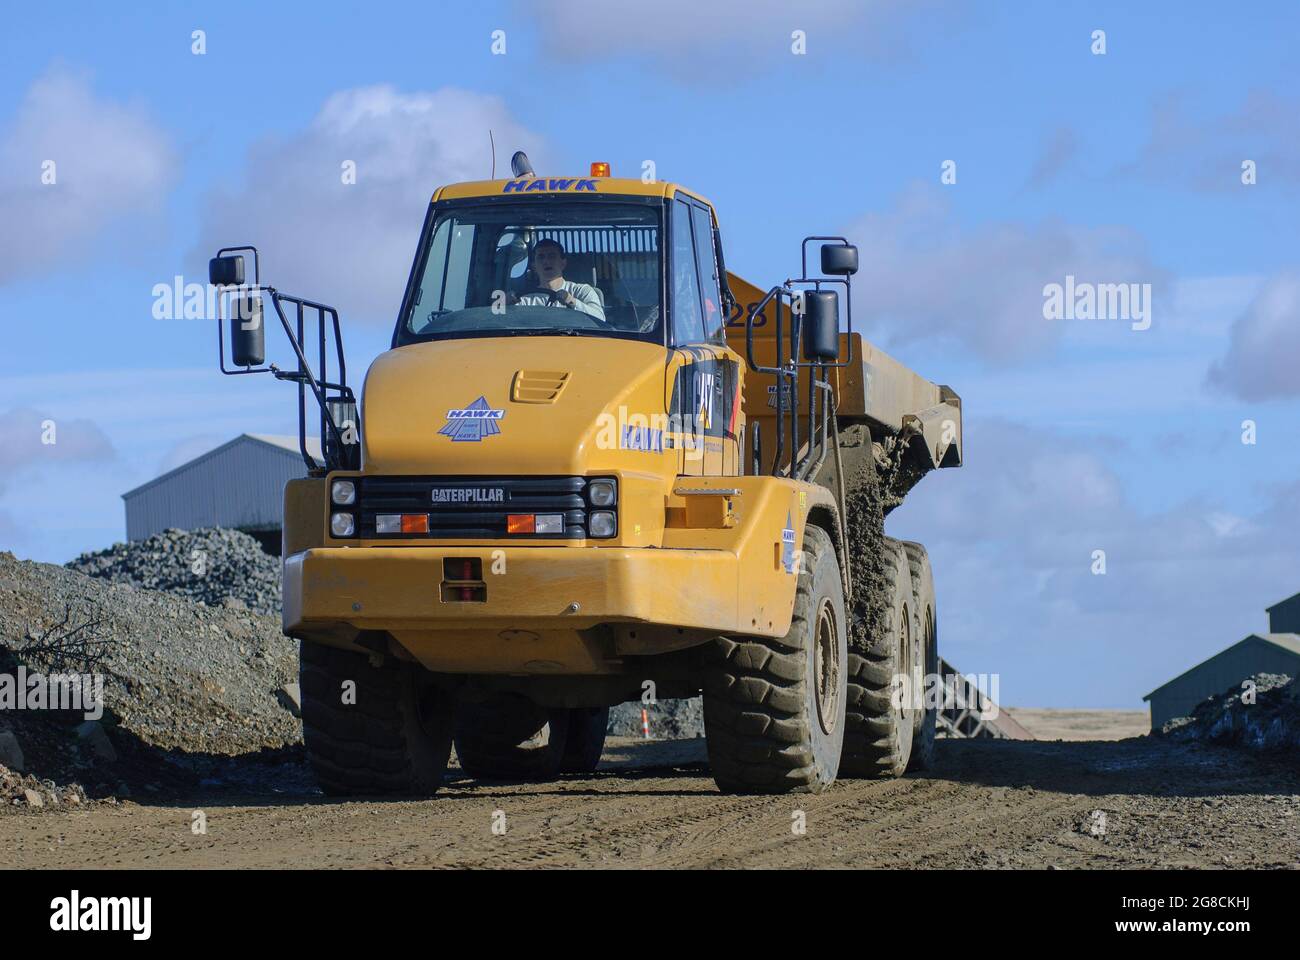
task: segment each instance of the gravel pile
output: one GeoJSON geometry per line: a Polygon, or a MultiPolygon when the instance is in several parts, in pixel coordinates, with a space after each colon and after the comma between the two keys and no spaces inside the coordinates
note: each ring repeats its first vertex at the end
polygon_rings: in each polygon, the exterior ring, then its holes
{"type": "Polygon", "coordinates": [[[60,785],[51,780],[40,780],[33,776],[23,774],[0,765],[0,805],[38,809],[49,806],[56,807],[79,806],[87,803],[86,793],[79,784],[60,785]]]}
{"type": "MultiPolygon", "coordinates": [[[[227,756],[287,746],[301,741],[300,723],[283,704],[281,689],[297,681],[297,643],[281,634],[279,619],[234,606],[207,606],[165,593],[89,577],[58,566],[19,560],[0,551],[0,652],[7,653],[9,671],[19,661],[29,670],[82,672],[74,650],[60,646],[60,637],[71,637],[100,660],[93,671],[104,676],[105,726],[119,755],[142,745],[156,749],[227,756]],[[53,653],[32,652],[37,641],[55,649],[53,653]]],[[[36,771],[40,765],[29,755],[25,770],[36,771]]]]}
{"type": "MultiPolygon", "coordinates": [[[[664,699],[646,707],[650,738],[664,740],[702,738],[704,734],[701,697],[680,699],[664,699]]],[[[643,706],[640,701],[635,701],[611,707],[607,732],[609,736],[644,737],[641,712],[643,706]]]]}
{"type": "Polygon", "coordinates": [[[1249,678],[1248,684],[1254,684],[1252,704],[1248,686],[1237,685],[1199,704],[1191,716],[1172,720],[1164,725],[1162,733],[1177,741],[1208,741],[1242,746],[1255,751],[1300,751],[1300,698],[1297,694],[1297,681],[1285,675],[1259,674],[1249,678]]]}
{"type": "Polygon", "coordinates": [[[84,554],[67,564],[68,568],[90,576],[98,577],[148,590],[158,590],[180,595],[210,606],[242,604],[254,612],[278,616],[281,605],[280,561],[265,552],[254,538],[240,531],[217,528],[189,531],[171,529],[142,541],[115,544],[107,550],[84,554]]]}

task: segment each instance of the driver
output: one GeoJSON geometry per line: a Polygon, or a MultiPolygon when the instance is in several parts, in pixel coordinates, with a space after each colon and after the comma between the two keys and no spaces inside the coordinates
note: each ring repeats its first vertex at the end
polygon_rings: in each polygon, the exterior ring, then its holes
{"type": "Polygon", "coordinates": [[[520,294],[515,302],[524,305],[556,306],[573,309],[604,322],[606,318],[600,295],[593,286],[579,282],[564,280],[563,273],[568,261],[564,249],[558,241],[547,238],[538,241],[531,251],[531,266],[538,282],[538,289],[520,294]]]}

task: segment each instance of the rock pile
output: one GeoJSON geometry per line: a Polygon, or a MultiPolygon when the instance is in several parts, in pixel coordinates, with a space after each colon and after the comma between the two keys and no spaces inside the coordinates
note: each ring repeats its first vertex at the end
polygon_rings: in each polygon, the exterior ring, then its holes
{"type": "Polygon", "coordinates": [[[1176,740],[1197,740],[1239,745],[1255,751],[1283,750],[1300,753],[1300,700],[1297,696],[1297,681],[1285,675],[1258,674],[1220,694],[1203,701],[1190,716],[1173,720],[1164,725],[1162,733],[1176,740]]]}
{"type": "MultiPolygon", "coordinates": [[[[702,702],[700,697],[681,699],[664,699],[646,707],[650,738],[663,740],[700,738],[704,736],[702,702]]],[[[639,700],[611,707],[607,732],[609,736],[644,737],[641,713],[643,706],[639,700]]]]}
{"type": "MultiPolygon", "coordinates": [[[[45,563],[19,561],[9,553],[0,553],[0,652],[7,662],[0,669],[100,675],[103,679],[104,723],[119,754],[125,739],[166,751],[230,755],[299,744],[303,725],[279,702],[277,691],[298,679],[298,644],[279,631],[279,619],[237,606],[206,606],[164,593],[97,579],[45,563]],[[87,656],[96,660],[89,670],[84,661],[87,656]]],[[[108,754],[94,729],[75,734],[84,741],[82,753],[108,754]]],[[[26,769],[39,769],[30,755],[26,769]]],[[[20,716],[40,712],[17,710],[20,716]]]]}
{"type": "Polygon", "coordinates": [[[157,590],[175,594],[212,606],[242,605],[257,613],[279,616],[281,602],[280,561],[264,551],[253,537],[236,530],[208,528],[191,531],[171,529],[142,541],[115,544],[107,550],[84,554],[67,564],[68,568],[87,575],[148,590],[157,590]]]}

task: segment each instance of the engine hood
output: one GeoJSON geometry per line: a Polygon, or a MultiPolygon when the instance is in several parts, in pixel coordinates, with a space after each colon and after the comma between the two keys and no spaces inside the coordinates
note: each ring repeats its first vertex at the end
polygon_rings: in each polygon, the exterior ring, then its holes
{"type": "MultiPolygon", "coordinates": [[[[437,341],[400,347],[379,356],[367,373],[362,400],[363,469],[369,473],[461,475],[580,474],[628,466],[629,451],[620,448],[621,425],[634,415],[646,417],[665,414],[665,347],[608,337],[520,337],[437,341]]],[[[671,456],[654,450],[632,453],[641,469],[649,465],[645,459],[671,456]]]]}

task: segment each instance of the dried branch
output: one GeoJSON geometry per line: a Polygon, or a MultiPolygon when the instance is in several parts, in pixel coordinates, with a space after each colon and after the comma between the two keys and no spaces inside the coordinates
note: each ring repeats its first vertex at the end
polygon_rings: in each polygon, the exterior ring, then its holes
{"type": "Polygon", "coordinates": [[[74,623],[71,605],[67,604],[61,621],[39,631],[28,625],[22,645],[11,649],[12,653],[39,660],[49,666],[63,669],[71,665],[86,673],[96,672],[106,656],[108,639],[98,634],[104,620],[93,617],[74,623]]]}

